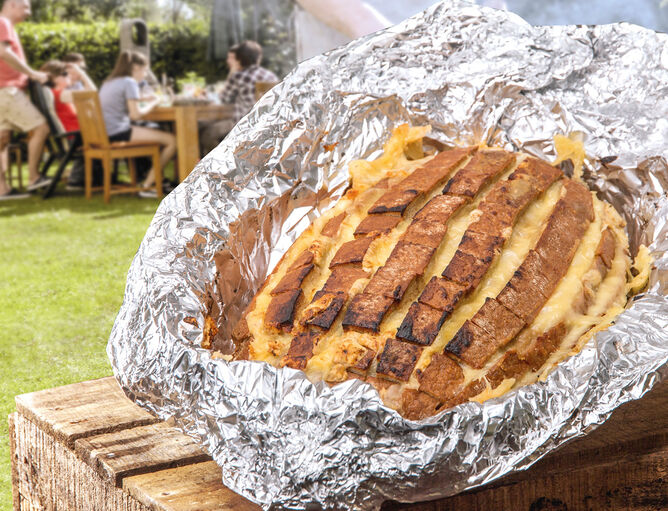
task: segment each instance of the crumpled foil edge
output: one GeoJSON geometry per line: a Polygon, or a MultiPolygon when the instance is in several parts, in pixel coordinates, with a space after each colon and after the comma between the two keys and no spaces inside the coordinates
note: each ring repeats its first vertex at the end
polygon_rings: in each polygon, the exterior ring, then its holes
{"type": "Polygon", "coordinates": [[[200,442],[223,469],[223,484],[266,508],[345,508],[377,509],[386,498],[408,502],[449,496],[529,466],[565,442],[591,431],[624,402],[639,398],[668,373],[667,229],[666,94],[668,51],[666,36],[626,24],[597,27],[531,27],[514,15],[457,1],[438,5],[400,25],[301,64],[245,117],[215,151],[202,161],[187,180],[162,202],[128,273],[125,298],[109,339],[108,353],[120,385],[135,402],[162,419],[173,419],[181,429],[200,442]],[[625,216],[633,249],[645,242],[655,258],[649,286],[607,330],[597,333],[581,352],[560,364],[545,380],[480,404],[472,401],[420,422],[408,421],[383,405],[374,389],[357,380],[330,387],[309,382],[301,372],[257,362],[225,362],[199,346],[208,303],[220,297],[221,328],[226,332],[272,267],[305,226],[344,193],[349,160],[375,157],[392,126],[405,122],[433,125],[433,136],[447,144],[483,142],[554,159],[553,134],[580,131],[586,136],[588,184],[625,216]],[[217,279],[216,254],[228,254],[229,278],[217,279]]]}

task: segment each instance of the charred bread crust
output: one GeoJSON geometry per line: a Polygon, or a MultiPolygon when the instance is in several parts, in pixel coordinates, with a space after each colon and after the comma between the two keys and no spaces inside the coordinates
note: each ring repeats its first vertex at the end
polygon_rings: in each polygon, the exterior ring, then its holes
{"type": "Polygon", "coordinates": [[[359,224],[354,232],[355,237],[360,236],[381,235],[389,233],[398,225],[401,220],[401,215],[397,213],[390,213],[386,214],[370,214],[359,224]]]}
{"type": "MultiPolygon", "coordinates": [[[[349,378],[362,379],[376,388],[382,399],[409,419],[421,419],[471,399],[484,400],[544,372],[564,350],[563,341],[574,327],[562,318],[552,327],[543,308],[553,295],[563,296],[565,274],[572,285],[574,257],[585,238],[591,267],[581,291],[571,293],[570,312],[585,315],[607,271],[620,271],[619,259],[624,238],[608,219],[601,220],[602,205],[595,203],[591,192],[582,184],[565,178],[559,169],[536,158],[493,149],[461,148],[440,153],[428,162],[391,173],[364,191],[353,189],[347,196],[353,205],[323,221],[320,236],[331,241],[320,254],[307,248],[291,255],[291,264],[281,260],[281,279],[272,279],[273,290],[263,286],[262,311],[256,311],[256,297],[233,332],[236,348],[234,360],[263,356],[276,365],[300,369],[332,385],[349,378]],[[524,234],[515,236],[516,223],[526,227],[529,212],[542,220],[530,227],[530,238],[522,245],[524,234]],[[255,349],[254,342],[270,342],[270,335],[278,335],[275,349],[255,349]],[[601,229],[595,233],[590,227],[595,220],[601,229]],[[253,310],[252,329],[247,319],[253,310]],[[484,291],[493,285],[495,292],[484,291]]],[[[586,261],[578,254],[578,269],[586,261]]]]}
{"type": "Polygon", "coordinates": [[[395,381],[407,381],[413,372],[415,366],[422,350],[420,347],[391,338],[388,338],[386,342],[383,350],[378,359],[378,364],[376,370],[377,375],[395,381]]]}
{"type": "Polygon", "coordinates": [[[488,150],[486,151],[478,151],[467,165],[451,179],[448,182],[443,190],[443,194],[458,195],[473,198],[478,192],[482,188],[491,181],[493,177],[501,173],[511,165],[515,160],[515,156],[511,153],[500,150],[488,150]]]}

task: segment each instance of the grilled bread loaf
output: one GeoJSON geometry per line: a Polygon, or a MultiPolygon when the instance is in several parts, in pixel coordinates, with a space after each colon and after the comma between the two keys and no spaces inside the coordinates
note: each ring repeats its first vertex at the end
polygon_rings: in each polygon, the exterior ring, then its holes
{"type": "Polygon", "coordinates": [[[355,377],[374,385],[385,403],[410,419],[420,419],[470,399],[482,401],[538,379],[583,344],[590,329],[611,320],[611,311],[620,312],[627,301],[631,263],[623,220],[611,206],[597,199],[581,182],[566,178],[560,169],[534,157],[490,147],[459,147],[426,156],[419,151],[426,129],[400,126],[386,145],[383,156],[372,162],[351,163],[352,184],[345,195],[298,238],[253,299],[234,332],[235,359],[259,360],[304,371],[310,380],[335,384],[355,377]]]}

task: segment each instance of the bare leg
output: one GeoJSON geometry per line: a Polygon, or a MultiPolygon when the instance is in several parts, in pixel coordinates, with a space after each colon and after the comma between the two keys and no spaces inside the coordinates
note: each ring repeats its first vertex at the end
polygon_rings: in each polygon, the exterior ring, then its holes
{"type": "MultiPolygon", "coordinates": [[[[133,126],[131,136],[131,141],[137,141],[156,142],[161,145],[160,160],[160,165],[163,170],[168,162],[173,158],[176,150],[176,140],[173,134],[159,130],[149,128],[133,126]]],[[[153,185],[155,180],[154,175],[154,169],[152,168],[141,185],[148,188],[153,185]]]]}
{"type": "Polygon", "coordinates": [[[7,129],[0,132],[0,195],[3,195],[9,192],[10,188],[6,180],[6,173],[9,162],[7,149],[9,144],[10,137],[10,133],[7,129]]]}
{"type": "Polygon", "coordinates": [[[35,182],[39,179],[39,167],[45,142],[50,130],[45,122],[30,132],[28,146],[28,158],[29,180],[31,184],[35,182]]]}

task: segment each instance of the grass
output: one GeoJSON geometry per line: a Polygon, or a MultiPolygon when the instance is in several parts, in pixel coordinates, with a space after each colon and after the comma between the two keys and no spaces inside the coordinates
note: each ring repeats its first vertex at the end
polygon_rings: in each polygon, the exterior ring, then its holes
{"type": "Polygon", "coordinates": [[[15,395],[113,374],[105,350],[111,328],[122,301],[127,271],[159,202],[122,195],[112,197],[110,205],[104,204],[100,195],[87,202],[81,194],[72,194],[61,189],[52,199],[42,200],[41,195],[22,200],[0,202],[0,417],[0,511],[9,511],[12,507],[10,457],[6,416],[13,411],[15,395]]]}

